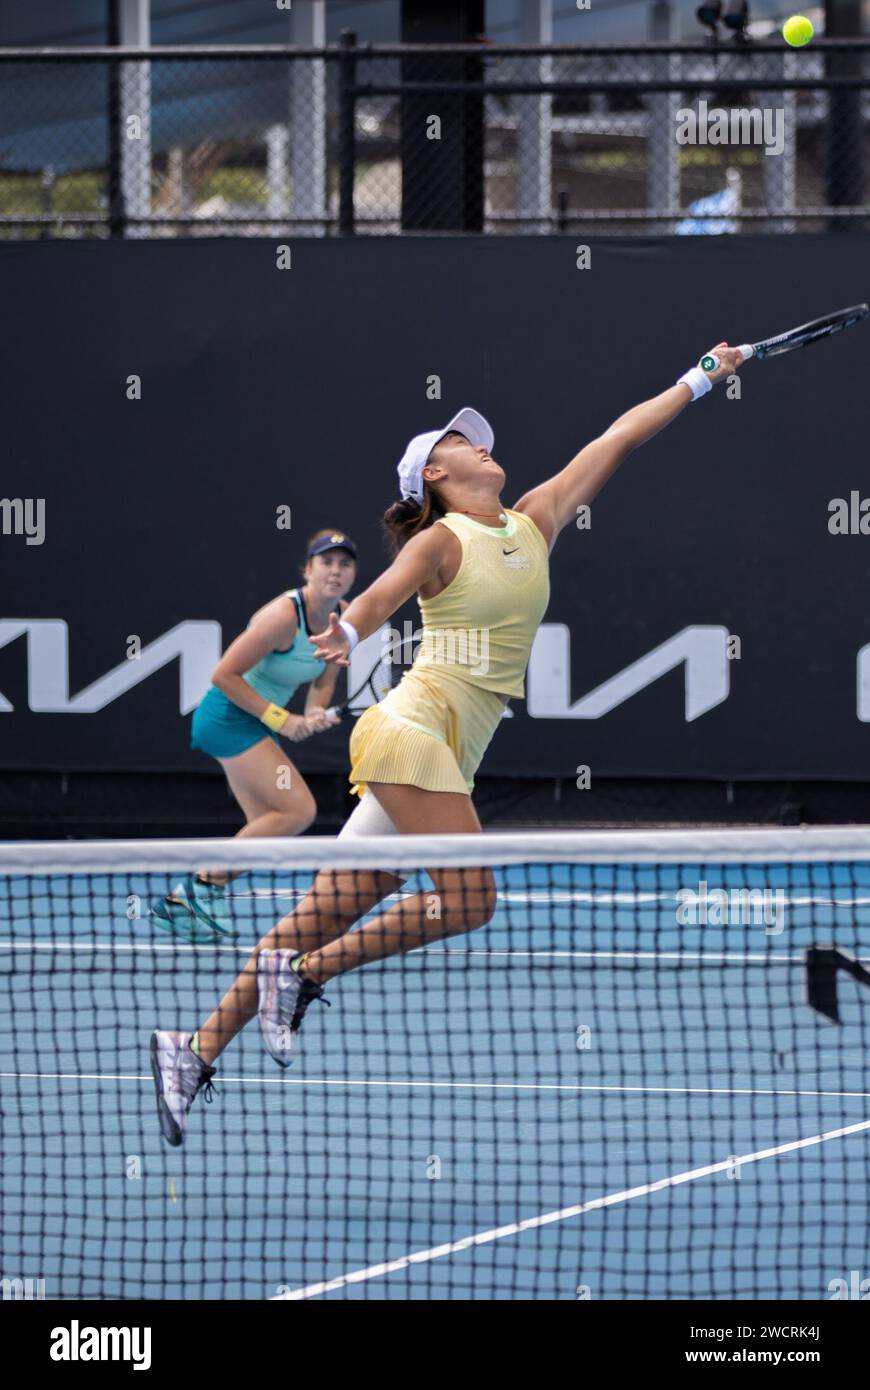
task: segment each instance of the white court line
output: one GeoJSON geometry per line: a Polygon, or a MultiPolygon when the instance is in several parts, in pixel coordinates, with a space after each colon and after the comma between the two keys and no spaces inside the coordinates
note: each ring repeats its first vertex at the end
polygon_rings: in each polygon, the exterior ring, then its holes
{"type": "MultiPolygon", "coordinates": [[[[717,964],[726,963],[748,964],[755,963],[803,963],[804,957],[800,954],[748,954],[733,952],[702,952],[680,951],[639,952],[621,951],[539,951],[535,950],[465,949],[448,947],[439,953],[446,955],[479,956],[493,957],[500,956],[516,957],[624,960],[635,961],[683,960],[717,964]]],[[[435,955],[438,943],[433,943],[430,952],[435,955]]],[[[870,957],[856,959],[870,961],[870,957]]]]}
{"type": "MultiPolygon", "coordinates": [[[[679,901],[676,888],[670,891],[541,889],[535,890],[499,890],[497,896],[500,902],[533,904],[542,906],[575,903],[603,906],[640,906],[664,903],[673,905],[679,901]]],[[[784,896],[779,901],[785,906],[828,906],[837,907],[870,906],[870,896],[833,898],[807,894],[789,894],[773,885],[766,885],[767,891],[783,892],[784,896]]],[[[244,890],[228,894],[231,899],[301,899],[307,895],[306,890],[271,888],[244,890]]],[[[762,892],[766,889],[760,885],[750,886],[720,885],[728,892],[762,892]]],[[[416,891],[406,890],[393,893],[383,899],[383,903],[400,901],[417,895],[416,891]]]]}
{"type": "MultiPolygon", "coordinates": [[[[557,959],[643,961],[687,961],[705,964],[803,964],[804,955],[762,953],[662,951],[654,952],[509,949],[484,949],[442,948],[439,940],[426,947],[418,947],[404,954],[418,956],[425,952],[434,956],[472,956],[488,958],[501,957],[521,959],[557,959]]],[[[203,951],[249,955],[255,943],[236,945],[213,943],[152,942],[108,943],[64,941],[33,941],[0,941],[0,950],[68,951],[137,952],[194,952],[203,951]]],[[[858,963],[870,964],[870,956],[857,956],[858,963]]]]}
{"type": "Polygon", "coordinates": [[[132,942],[48,941],[9,941],[0,941],[0,950],[53,950],[123,952],[195,952],[200,950],[250,954],[255,942],[239,945],[221,944],[217,941],[196,943],[152,941],[132,942]]]}
{"type": "Polygon", "coordinates": [[[508,1237],[570,1219],[722,1172],[870,1129],[870,1119],[855,1124],[762,1150],[752,1154],[731,1158],[571,1206],[469,1236],[347,1274],[273,1297],[272,1301],[293,1301],[313,1297],[396,1272],[508,1237]]]}
{"type": "MultiPolygon", "coordinates": [[[[563,1092],[575,1094],[581,1092],[668,1095],[706,1095],[852,1098],[870,1101],[870,1091],[846,1091],[806,1090],[787,1088],[750,1088],[623,1085],[596,1083],[497,1082],[420,1079],[375,1079],[284,1077],[246,1077],[218,1075],[214,1084],[235,1084],[246,1086],[309,1086],[389,1089],[393,1088],[446,1090],[563,1092]]],[[[125,1081],[154,1083],[151,1074],[20,1072],[0,1072],[0,1079],[26,1080],[125,1081]]]]}

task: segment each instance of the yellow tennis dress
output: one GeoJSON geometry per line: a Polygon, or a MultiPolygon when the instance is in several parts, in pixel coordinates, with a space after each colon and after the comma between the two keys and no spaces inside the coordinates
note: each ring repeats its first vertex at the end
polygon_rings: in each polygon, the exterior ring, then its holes
{"type": "Polygon", "coordinates": [[[431,600],[418,599],[424,632],[413,666],[379,704],[371,706],[357,722],[350,740],[351,790],[360,795],[370,781],[412,785],[435,791],[472,793],[475,775],[509,698],[524,696],[524,676],[534,638],[549,601],[549,560],[547,544],[534,522],[524,514],[506,508],[507,525],[493,529],[453,511],[437,522],[454,532],[463,550],[459,571],[449,585],[431,600]]]}

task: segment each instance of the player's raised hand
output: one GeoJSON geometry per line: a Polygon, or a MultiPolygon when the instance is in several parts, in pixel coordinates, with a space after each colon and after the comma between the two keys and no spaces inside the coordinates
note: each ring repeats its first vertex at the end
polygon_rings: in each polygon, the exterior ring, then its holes
{"type": "Polygon", "coordinates": [[[349,644],[347,636],[340,626],[339,617],[334,613],[330,613],[327,629],[320,633],[310,637],[317,658],[326,662],[345,666],[349,666],[349,644]]]}

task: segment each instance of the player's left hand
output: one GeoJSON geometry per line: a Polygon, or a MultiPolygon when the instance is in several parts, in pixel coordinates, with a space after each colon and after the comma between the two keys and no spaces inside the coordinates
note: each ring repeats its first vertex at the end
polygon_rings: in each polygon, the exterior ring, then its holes
{"type": "Polygon", "coordinates": [[[329,627],[321,633],[310,636],[317,659],[344,666],[349,666],[349,644],[346,634],[339,625],[339,617],[333,612],[329,616],[329,627]]]}

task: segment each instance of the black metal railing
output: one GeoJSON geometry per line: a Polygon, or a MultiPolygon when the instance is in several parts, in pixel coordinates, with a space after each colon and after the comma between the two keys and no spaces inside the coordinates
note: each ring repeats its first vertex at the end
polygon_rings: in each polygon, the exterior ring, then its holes
{"type": "Polygon", "coordinates": [[[870,40],[821,40],[795,52],[778,43],[589,45],[359,45],[349,32],[328,48],[244,47],[0,49],[0,237],[513,233],[798,231],[866,227],[869,212],[865,173],[870,143],[870,40]]]}

